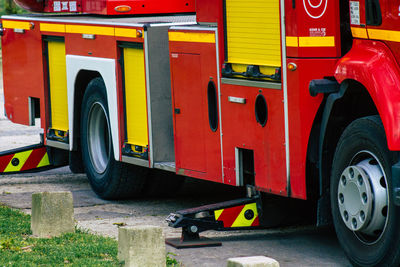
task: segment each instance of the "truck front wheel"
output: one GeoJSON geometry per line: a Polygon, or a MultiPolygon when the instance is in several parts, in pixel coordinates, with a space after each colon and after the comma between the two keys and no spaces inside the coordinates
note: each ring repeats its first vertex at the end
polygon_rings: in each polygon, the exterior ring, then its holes
{"type": "Polygon", "coordinates": [[[102,78],[94,78],[88,85],[84,95],[82,103],[81,124],[81,143],[83,164],[91,186],[95,193],[102,198],[107,199],[119,199],[133,197],[137,196],[141,194],[145,184],[147,173],[147,169],[115,161],[113,149],[107,99],[106,89],[102,78]]]}
{"type": "Polygon", "coordinates": [[[331,197],[331,205],[333,220],[338,239],[351,262],[357,266],[398,266],[400,262],[400,233],[399,229],[400,221],[400,209],[393,204],[391,167],[396,160],[396,153],[389,151],[382,122],[378,116],[369,116],[354,121],[344,131],[338,143],[333,162],[330,187],[331,197]]]}

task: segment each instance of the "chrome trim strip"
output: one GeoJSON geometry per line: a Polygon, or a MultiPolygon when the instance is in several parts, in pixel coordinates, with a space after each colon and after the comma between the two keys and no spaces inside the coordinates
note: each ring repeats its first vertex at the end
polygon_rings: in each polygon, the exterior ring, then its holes
{"type": "Polygon", "coordinates": [[[285,26],[286,28],[285,19],[285,1],[281,0],[281,9],[280,13],[281,21],[281,28],[282,62],[282,74],[284,103],[284,112],[285,134],[285,146],[286,158],[287,192],[288,196],[290,196],[290,158],[289,129],[288,106],[288,98],[287,75],[287,71],[286,64],[287,60],[286,49],[286,35],[285,26]]]}
{"type": "MultiPolygon", "coordinates": [[[[217,28],[211,27],[203,27],[199,26],[195,27],[191,26],[173,26],[169,28],[172,30],[183,30],[206,31],[214,31],[216,34],[217,37],[218,30],[217,28]]],[[[217,43],[218,41],[218,37],[216,41],[217,43]]]]}
{"type": "Polygon", "coordinates": [[[222,180],[223,184],[225,182],[224,167],[224,163],[223,158],[224,160],[223,153],[223,139],[222,118],[221,97],[221,83],[220,70],[220,66],[219,47],[218,28],[215,28],[216,49],[216,53],[217,71],[218,92],[218,96],[219,114],[219,120],[220,136],[221,156],[221,168],[222,180]]]}
{"type": "Polygon", "coordinates": [[[121,161],[126,163],[133,164],[139,166],[145,167],[149,167],[149,162],[147,160],[131,157],[126,156],[122,155],[122,159],[121,161]]]}
{"type": "Polygon", "coordinates": [[[243,184],[242,173],[241,158],[241,151],[238,149],[240,148],[235,147],[235,164],[236,182],[236,186],[242,186],[243,184]]]}
{"type": "Polygon", "coordinates": [[[281,90],[282,88],[282,84],[280,83],[276,83],[264,81],[257,81],[241,79],[229,78],[222,78],[221,80],[222,84],[237,85],[243,86],[254,87],[270,89],[276,89],[281,90]]]}
{"type": "Polygon", "coordinates": [[[144,33],[145,60],[146,78],[146,89],[147,109],[148,123],[149,147],[149,153],[150,167],[152,168],[154,167],[154,163],[153,161],[154,157],[153,150],[153,140],[152,123],[151,102],[150,86],[149,69],[149,57],[148,53],[149,49],[148,38],[148,33],[146,29],[145,28],[144,33]]]}
{"type": "MultiPolygon", "coordinates": [[[[26,21],[51,22],[63,23],[86,24],[99,25],[118,26],[139,27],[143,27],[146,25],[153,27],[165,26],[196,25],[197,23],[194,17],[193,21],[183,22],[170,22],[151,23],[149,24],[144,22],[142,23],[120,23],[115,21],[105,22],[98,21],[80,20],[73,20],[73,18],[69,19],[56,19],[49,17],[28,17],[8,15],[1,16],[1,19],[21,20],[26,21]]],[[[82,16],[80,13],[77,17],[82,16]]],[[[189,18],[193,15],[188,15],[189,18]]],[[[71,17],[74,15],[70,15],[71,17]]]]}
{"type": "Polygon", "coordinates": [[[50,140],[46,138],[46,145],[48,146],[57,148],[65,150],[69,150],[70,148],[69,144],[67,143],[60,142],[52,140],[50,140]]]}

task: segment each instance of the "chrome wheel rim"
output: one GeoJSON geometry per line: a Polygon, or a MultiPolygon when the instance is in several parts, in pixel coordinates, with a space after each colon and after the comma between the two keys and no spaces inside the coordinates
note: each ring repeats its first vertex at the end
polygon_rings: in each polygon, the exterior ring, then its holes
{"type": "Polygon", "coordinates": [[[93,166],[96,172],[100,174],[104,173],[107,167],[110,160],[111,145],[110,138],[110,132],[109,123],[106,115],[106,111],[103,105],[99,102],[95,102],[91,107],[89,113],[88,121],[87,138],[90,158],[93,166]]]}
{"type": "Polygon", "coordinates": [[[387,179],[382,165],[376,156],[371,151],[361,151],[354,156],[349,165],[342,173],[338,185],[337,200],[340,214],[343,221],[347,228],[353,232],[359,240],[366,244],[372,244],[378,242],[385,231],[389,214],[388,208],[389,204],[388,186],[387,179]]]}

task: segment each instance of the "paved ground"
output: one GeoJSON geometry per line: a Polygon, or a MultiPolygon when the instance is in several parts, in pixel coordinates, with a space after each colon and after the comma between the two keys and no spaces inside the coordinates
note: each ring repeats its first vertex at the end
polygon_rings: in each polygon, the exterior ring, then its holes
{"type": "MultiPolygon", "coordinates": [[[[115,223],[124,223],[128,225],[136,225],[140,224],[157,225],[163,227],[166,237],[179,237],[181,231],[167,227],[165,220],[166,216],[171,212],[178,210],[235,198],[239,193],[232,188],[189,179],[185,184],[182,191],[176,193],[174,197],[166,198],[146,198],[127,201],[105,201],[100,199],[91,191],[85,175],[73,174],[65,167],[40,173],[4,176],[0,176],[0,202],[12,207],[20,209],[30,214],[31,200],[31,193],[41,191],[72,191],[74,197],[75,215],[78,226],[96,233],[116,238],[118,229],[115,223]]],[[[257,231],[211,232],[206,232],[202,235],[223,241],[223,246],[215,248],[202,248],[177,250],[167,245],[167,251],[177,254],[176,258],[186,266],[226,266],[226,261],[229,257],[263,255],[277,259],[282,266],[346,266],[350,265],[340,247],[334,234],[331,229],[317,229],[312,226],[292,226],[283,228],[257,231]]],[[[41,130],[36,127],[26,127],[12,124],[4,118],[2,94],[0,90],[0,151],[38,142],[41,130]]]]}

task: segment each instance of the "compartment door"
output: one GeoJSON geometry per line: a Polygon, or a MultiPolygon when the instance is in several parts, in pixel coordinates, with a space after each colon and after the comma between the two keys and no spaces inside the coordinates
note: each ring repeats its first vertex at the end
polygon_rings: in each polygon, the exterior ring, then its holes
{"type": "Polygon", "coordinates": [[[147,159],[148,141],[148,128],[147,107],[145,66],[143,44],[139,43],[130,43],[128,44],[123,44],[123,59],[124,81],[125,105],[126,137],[125,148],[129,147],[130,153],[137,157],[147,159]]]}
{"type": "Polygon", "coordinates": [[[200,172],[206,172],[205,123],[205,100],[201,90],[201,56],[197,54],[174,53],[172,57],[173,89],[174,104],[175,134],[176,164],[177,169],[182,169],[200,172]]]}
{"type": "Polygon", "coordinates": [[[45,39],[47,49],[48,71],[49,95],[50,101],[49,105],[50,111],[50,129],[48,134],[48,138],[60,141],[68,142],[67,133],[69,129],[68,114],[67,82],[66,75],[66,62],[65,43],[63,37],[49,37],[45,39]]]}

